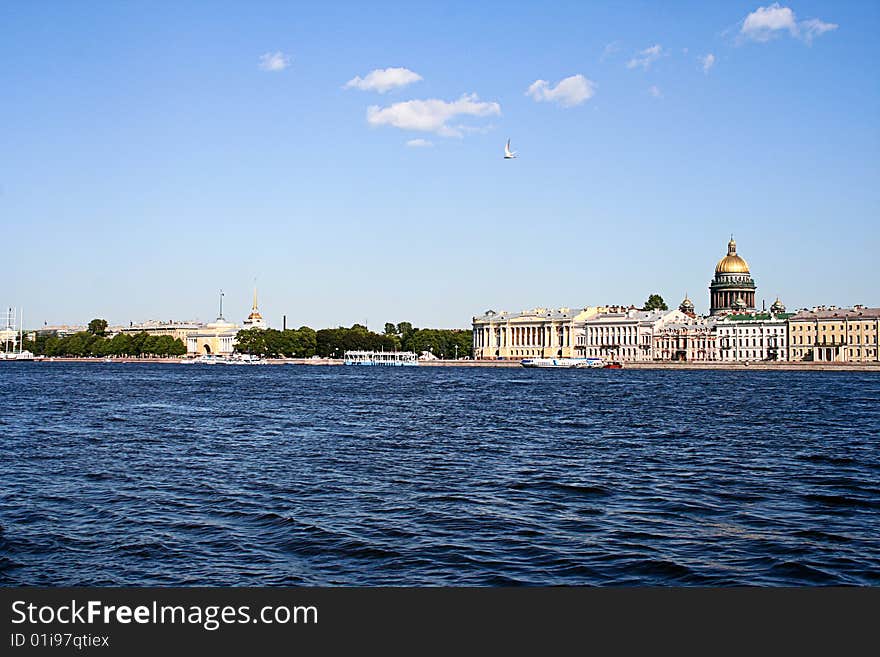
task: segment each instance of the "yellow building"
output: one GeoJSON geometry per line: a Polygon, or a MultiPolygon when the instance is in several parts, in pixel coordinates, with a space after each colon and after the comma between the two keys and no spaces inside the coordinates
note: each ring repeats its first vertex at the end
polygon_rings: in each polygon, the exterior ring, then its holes
{"type": "Polygon", "coordinates": [[[831,306],[801,311],[789,318],[789,359],[795,361],[838,362],[880,362],[880,308],[866,308],[862,306],[856,306],[851,309],[844,309],[831,306]]]}
{"type": "MultiPolygon", "coordinates": [[[[223,315],[223,293],[221,289],[219,297],[219,313],[216,320],[201,327],[196,331],[188,334],[186,340],[187,351],[188,355],[220,355],[227,356],[234,352],[236,338],[241,327],[233,323],[226,321],[223,315]]],[[[256,306],[256,290],[255,292],[254,302],[256,306]]]]}
{"type": "Polygon", "coordinates": [[[186,340],[188,355],[230,355],[234,352],[235,341],[240,327],[234,323],[228,322],[222,317],[218,317],[216,321],[206,325],[195,332],[189,334],[186,340]]]}
{"type": "Polygon", "coordinates": [[[601,312],[607,312],[608,307],[589,307],[574,309],[564,307],[558,309],[536,308],[518,313],[498,312],[491,310],[472,318],[474,359],[518,359],[526,357],[574,357],[578,333],[583,330],[583,323],[601,312]]]}

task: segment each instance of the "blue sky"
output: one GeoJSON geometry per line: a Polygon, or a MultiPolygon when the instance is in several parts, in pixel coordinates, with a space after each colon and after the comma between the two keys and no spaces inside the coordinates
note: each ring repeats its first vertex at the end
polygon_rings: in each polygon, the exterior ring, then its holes
{"type": "Polygon", "coordinates": [[[83,322],[100,315],[115,324],[150,319],[214,319],[219,288],[224,289],[226,317],[240,321],[248,312],[254,279],[259,286],[262,310],[272,324],[324,326],[410,321],[418,326],[465,327],[482,310],[640,302],[655,291],[675,305],[687,291],[700,312],[708,310],[708,282],[732,232],[768,306],[778,294],[791,309],[821,303],[878,305],[877,263],[880,175],[880,4],[865,2],[759,2],[531,3],[3,3],[0,11],[0,216],[6,248],[4,305],[24,306],[26,325],[83,322]],[[519,158],[501,159],[508,136],[519,158]]]}

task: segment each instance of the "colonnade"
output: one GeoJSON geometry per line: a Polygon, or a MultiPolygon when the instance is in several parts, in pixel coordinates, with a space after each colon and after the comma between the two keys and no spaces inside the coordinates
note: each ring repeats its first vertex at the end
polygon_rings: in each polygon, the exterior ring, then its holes
{"type": "Polygon", "coordinates": [[[488,348],[521,347],[570,347],[572,339],[572,327],[568,325],[495,326],[489,325],[476,328],[474,332],[474,349],[488,348]]]}

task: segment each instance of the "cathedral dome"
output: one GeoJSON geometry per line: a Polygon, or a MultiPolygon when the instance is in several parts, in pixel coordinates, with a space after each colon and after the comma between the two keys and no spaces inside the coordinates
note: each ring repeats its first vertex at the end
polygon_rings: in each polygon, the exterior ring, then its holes
{"type": "Polygon", "coordinates": [[[749,268],[747,262],[742,258],[736,254],[736,244],[735,240],[731,239],[728,245],[728,254],[719,261],[715,269],[715,274],[749,274],[749,268]]]}

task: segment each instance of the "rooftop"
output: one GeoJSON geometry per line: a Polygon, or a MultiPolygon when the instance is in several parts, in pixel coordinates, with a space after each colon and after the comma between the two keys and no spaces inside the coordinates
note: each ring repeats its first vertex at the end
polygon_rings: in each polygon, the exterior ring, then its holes
{"type": "Polygon", "coordinates": [[[852,308],[838,308],[833,306],[828,308],[820,307],[809,310],[801,310],[791,316],[791,321],[809,321],[819,319],[880,319],[880,308],[868,308],[860,306],[852,308]]]}

